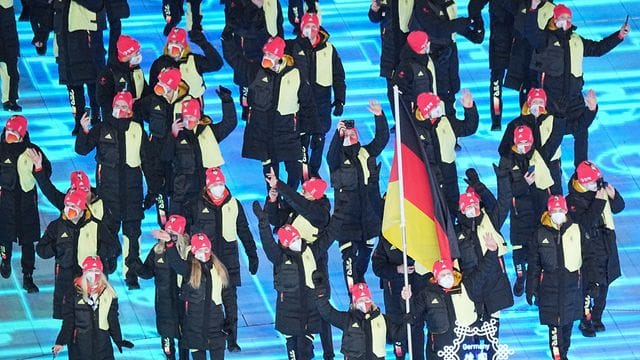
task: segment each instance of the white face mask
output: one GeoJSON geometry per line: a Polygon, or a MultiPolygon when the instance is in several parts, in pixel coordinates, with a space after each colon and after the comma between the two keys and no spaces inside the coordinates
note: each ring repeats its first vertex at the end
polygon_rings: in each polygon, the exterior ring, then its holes
{"type": "Polygon", "coordinates": [[[527,148],[528,146],[524,144],[518,144],[517,147],[518,153],[523,154],[527,153],[527,148]]]}
{"type": "Polygon", "coordinates": [[[308,39],[313,40],[312,37],[312,29],[309,27],[305,27],[302,32],[303,36],[308,39]]]}
{"type": "Polygon", "coordinates": [[[208,253],[205,251],[197,251],[194,256],[195,258],[201,262],[206,262],[208,259],[208,253]]]}
{"type": "Polygon", "coordinates": [[[126,110],[119,108],[113,108],[112,115],[114,118],[119,119],[125,119],[130,117],[130,113],[126,110]]]}
{"type": "Polygon", "coordinates": [[[566,214],[565,214],[561,212],[551,213],[551,220],[557,225],[561,225],[566,222],[566,214]]]}
{"type": "Polygon", "coordinates": [[[465,210],[465,216],[468,218],[474,218],[478,216],[480,214],[477,214],[476,209],[475,207],[471,206],[465,210]]]}
{"type": "Polygon", "coordinates": [[[443,112],[441,107],[440,106],[436,106],[435,108],[431,110],[430,115],[431,118],[439,118],[443,116],[443,112]]]}
{"type": "Polygon", "coordinates": [[[140,64],[142,60],[142,55],[138,53],[139,54],[137,54],[131,58],[129,62],[130,64],[135,66],[140,64]]]}
{"type": "Polygon", "coordinates": [[[438,279],[438,283],[442,288],[449,289],[453,287],[454,283],[454,278],[452,274],[450,275],[446,275],[442,276],[438,279]]]}
{"type": "Polygon", "coordinates": [[[362,312],[363,313],[367,313],[368,311],[369,305],[368,307],[367,302],[363,301],[358,301],[355,305],[356,309],[362,312]]]}
{"type": "Polygon", "coordinates": [[[586,189],[589,191],[596,192],[598,189],[597,183],[595,182],[590,183],[586,184],[586,189]]]}
{"type": "Polygon", "coordinates": [[[543,108],[539,106],[533,105],[530,109],[531,114],[535,117],[537,118],[541,113],[543,109],[543,108]]]}
{"type": "Polygon", "coordinates": [[[209,188],[211,193],[214,197],[219,198],[223,195],[225,190],[225,186],[223,185],[215,185],[209,188]]]}
{"type": "Polygon", "coordinates": [[[302,243],[301,239],[297,239],[292,243],[290,244],[289,249],[296,252],[300,252],[301,250],[302,243]]]}

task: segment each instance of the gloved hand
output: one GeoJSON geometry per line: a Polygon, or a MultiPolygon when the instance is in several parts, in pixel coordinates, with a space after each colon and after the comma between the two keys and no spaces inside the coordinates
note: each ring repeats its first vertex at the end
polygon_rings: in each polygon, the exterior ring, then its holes
{"type": "Polygon", "coordinates": [[[201,30],[190,30],[188,34],[191,41],[192,42],[197,45],[203,44],[207,42],[206,38],[201,30]]]}
{"type": "Polygon", "coordinates": [[[116,343],[118,349],[121,354],[122,352],[122,348],[128,348],[130,349],[134,347],[134,345],[132,342],[123,339],[123,340],[120,341],[116,343]]]}
{"type": "Polygon", "coordinates": [[[228,102],[233,102],[231,90],[227,88],[220,85],[218,89],[215,90],[218,96],[223,103],[228,102]]]}
{"type": "Polygon", "coordinates": [[[472,19],[472,24],[470,28],[471,33],[469,37],[469,40],[476,44],[479,44],[483,42],[485,31],[483,19],[481,16],[472,19]]]}
{"type": "Polygon", "coordinates": [[[125,263],[128,268],[132,270],[136,273],[138,273],[138,270],[143,267],[143,264],[140,258],[137,257],[133,258],[131,257],[127,260],[125,260],[125,263]]]}
{"type": "Polygon", "coordinates": [[[233,30],[231,26],[227,25],[224,28],[222,33],[221,34],[221,39],[224,41],[230,41],[233,37],[233,30]]]}
{"type": "Polygon", "coordinates": [[[144,200],[144,209],[147,210],[149,209],[156,203],[157,199],[157,194],[152,193],[148,192],[144,200]]]}
{"type": "Polygon", "coordinates": [[[315,270],[312,274],[312,279],[315,289],[316,296],[319,298],[326,296],[327,292],[327,281],[326,276],[323,272],[319,270],[315,270]]]}
{"type": "Polygon", "coordinates": [[[249,271],[251,275],[255,275],[257,273],[259,264],[259,258],[256,256],[252,256],[250,257],[249,258],[249,271]]]}
{"type": "Polygon", "coordinates": [[[533,299],[535,295],[535,293],[533,292],[527,292],[526,295],[526,300],[527,302],[530,306],[534,304],[534,300],[533,299]]]}
{"type": "Polygon", "coordinates": [[[263,209],[258,201],[254,201],[252,205],[254,214],[255,214],[261,224],[263,222],[268,222],[268,214],[263,209]]]}
{"type": "Polygon", "coordinates": [[[341,116],[343,113],[344,104],[340,101],[339,100],[335,100],[330,106],[334,108],[333,113],[334,116],[341,116]]]}
{"type": "Polygon", "coordinates": [[[465,181],[468,185],[472,187],[476,184],[480,182],[479,176],[475,168],[470,168],[465,171],[465,175],[466,175],[465,181]]]}

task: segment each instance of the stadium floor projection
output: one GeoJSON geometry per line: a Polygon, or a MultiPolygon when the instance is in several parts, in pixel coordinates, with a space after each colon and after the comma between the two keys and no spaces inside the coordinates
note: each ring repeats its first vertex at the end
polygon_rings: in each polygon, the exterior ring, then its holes
{"type": "MultiPolygon", "coordinates": [[[[570,357],[584,359],[640,359],[640,239],[632,228],[640,221],[640,96],[640,0],[614,1],[565,1],[574,10],[574,22],[583,36],[598,39],[618,30],[629,13],[632,31],[629,37],[608,56],[585,59],[585,89],[594,88],[601,108],[590,132],[590,156],[601,168],[607,181],[617,187],[626,200],[626,210],[616,217],[618,239],[623,276],[612,285],[604,320],[608,330],[594,338],[583,338],[575,325],[570,357]]],[[[30,43],[32,34],[28,23],[22,22],[18,24],[22,55],[19,65],[21,76],[21,102],[29,119],[32,141],[42,147],[52,163],[54,184],[61,189],[67,189],[69,171],[83,169],[93,178],[94,162],[93,155],[82,157],[73,152],[72,123],[66,89],[57,82],[57,69],[50,42],[47,56],[38,57],[30,43]]],[[[341,55],[347,75],[347,97],[344,117],[356,119],[362,139],[367,142],[373,135],[373,120],[366,108],[368,99],[380,99],[388,112],[385,83],[378,75],[380,46],[378,25],[370,23],[367,17],[369,0],[322,0],[323,25],[331,34],[331,40],[341,55]]],[[[13,273],[9,280],[0,279],[0,359],[50,359],[52,347],[61,323],[51,319],[51,303],[53,286],[53,261],[37,259],[35,281],[40,287],[40,294],[28,295],[21,289],[19,249],[12,261],[13,273]]],[[[260,268],[257,276],[249,276],[246,258],[241,256],[243,285],[238,291],[239,315],[239,342],[243,352],[227,355],[228,359],[285,359],[284,339],[274,330],[274,291],[272,287],[272,268],[259,246],[260,268]]],[[[480,128],[474,136],[462,139],[458,160],[459,174],[472,165],[477,168],[482,179],[495,191],[495,181],[491,164],[498,161],[496,148],[502,133],[491,132],[488,99],[488,33],[482,45],[474,45],[459,36],[461,87],[470,89],[479,107],[481,118],[480,128]]],[[[112,278],[120,299],[120,316],[124,337],[135,343],[135,348],[115,357],[123,359],[162,359],[160,340],[155,330],[153,280],[141,280],[142,290],[127,291],[119,271],[112,278]]],[[[501,314],[501,341],[509,346],[513,352],[510,359],[542,359],[548,357],[547,328],[539,325],[537,309],[527,305],[523,297],[516,299],[515,305],[501,314]]],[[[265,197],[260,164],[256,161],[241,159],[240,153],[244,123],[240,121],[238,127],[222,144],[227,181],[231,190],[243,203],[250,219],[253,233],[257,237],[257,223],[250,209],[251,201],[265,197]]],[[[143,67],[146,72],[163,47],[161,4],[156,0],[131,0],[132,17],[123,21],[123,32],[142,41],[143,67]]],[[[226,64],[222,71],[206,76],[206,112],[216,121],[220,119],[221,110],[214,89],[220,84],[233,89],[236,98],[238,91],[232,82],[232,72],[226,64]]],[[[203,5],[205,34],[220,49],[219,37],[224,23],[222,7],[217,0],[204,0],[203,5]]],[[[334,289],[333,302],[339,309],[346,309],[348,302],[340,268],[341,260],[336,244],[330,250],[330,280],[334,289]]],[[[150,209],[143,223],[142,256],[146,255],[154,241],[149,234],[156,227],[154,214],[150,209]]],[[[573,141],[569,135],[563,143],[563,166],[565,181],[572,171],[573,141]]],[[[505,89],[505,121],[517,115],[517,93],[505,89]]],[[[40,200],[42,229],[59,214],[42,196],[40,200]]],[[[390,143],[381,157],[385,185],[393,153],[390,143]]],[[[382,292],[377,288],[378,280],[370,271],[368,276],[377,303],[382,304],[382,292]]],[[[338,355],[341,332],[334,329],[334,343],[338,355]]],[[[460,1],[459,10],[463,16],[466,12],[467,1],[460,1]]],[[[291,26],[285,22],[285,32],[291,35],[291,26]]],[[[515,278],[508,257],[510,279],[515,278]]],[[[321,174],[329,179],[325,164],[321,174]]],[[[9,114],[3,111],[0,116],[3,122],[9,114]]],[[[509,234],[507,223],[502,233],[509,234]]],[[[66,358],[66,349],[58,358],[66,358]]],[[[316,351],[321,348],[316,338],[316,351]]],[[[489,23],[485,9],[485,24],[489,23]]]]}

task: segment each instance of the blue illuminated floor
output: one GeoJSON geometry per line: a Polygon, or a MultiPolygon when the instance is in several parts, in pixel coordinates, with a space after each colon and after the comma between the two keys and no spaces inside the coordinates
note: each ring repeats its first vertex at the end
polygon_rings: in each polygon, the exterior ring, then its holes
{"type": "MultiPolygon", "coordinates": [[[[566,1],[574,10],[574,21],[583,37],[600,38],[620,28],[626,13],[630,13],[633,32],[629,38],[610,55],[585,61],[585,89],[594,88],[598,94],[601,111],[591,129],[591,156],[600,166],[608,181],[619,189],[628,204],[624,213],[616,218],[623,277],[612,285],[605,321],[608,330],[594,339],[583,338],[575,326],[570,357],[585,359],[640,359],[640,304],[640,241],[633,227],[640,219],[640,137],[638,127],[640,114],[640,44],[637,23],[640,0],[618,1],[566,1]]],[[[92,175],[94,167],[93,158],[75,155],[70,134],[72,124],[65,88],[57,84],[56,66],[50,50],[48,57],[38,57],[30,44],[31,35],[28,23],[18,23],[22,47],[21,70],[21,102],[30,121],[32,141],[42,147],[53,164],[55,184],[61,189],[66,189],[69,171],[82,168],[92,175]]],[[[332,33],[331,40],[340,52],[347,72],[348,93],[344,116],[357,119],[363,140],[368,142],[373,132],[373,122],[365,108],[370,98],[385,99],[385,83],[378,76],[379,38],[377,25],[369,23],[366,15],[370,1],[365,0],[322,0],[324,26],[332,33]]],[[[27,296],[21,289],[19,250],[13,261],[13,277],[9,280],[0,280],[0,359],[51,359],[50,351],[60,326],[58,321],[50,320],[54,262],[38,260],[35,279],[41,290],[39,294],[27,296]]],[[[239,343],[244,350],[238,355],[227,355],[233,359],[285,359],[284,341],[273,329],[273,312],[272,267],[260,251],[261,266],[257,278],[243,270],[243,285],[239,291],[240,326],[239,343]]],[[[481,111],[481,126],[476,136],[462,140],[458,169],[475,166],[486,182],[495,190],[491,162],[497,162],[496,149],[501,134],[489,131],[488,100],[488,34],[482,46],[473,45],[462,38],[459,42],[462,84],[473,92],[481,111]]],[[[143,290],[127,291],[121,279],[114,275],[113,280],[120,298],[120,317],[125,338],[132,340],[136,346],[118,358],[126,359],[161,359],[153,309],[153,281],[142,281],[143,290]]],[[[512,359],[542,359],[548,357],[547,328],[538,325],[538,312],[519,297],[515,306],[502,314],[501,340],[515,350],[512,359]]],[[[249,211],[251,200],[264,198],[259,162],[240,159],[243,123],[221,146],[227,163],[224,170],[230,187],[249,211]]],[[[133,16],[123,23],[123,32],[142,40],[145,70],[160,53],[164,40],[161,33],[163,25],[159,1],[131,0],[133,16]]],[[[206,34],[217,46],[224,19],[218,0],[204,0],[206,34]]],[[[216,121],[220,111],[213,89],[219,84],[233,88],[230,71],[227,65],[223,71],[207,76],[207,111],[216,121]]],[[[331,250],[331,280],[335,291],[333,300],[338,308],[346,309],[347,301],[340,269],[340,258],[335,245],[331,250]]],[[[155,215],[149,212],[143,224],[143,257],[154,242],[148,234],[155,226],[155,215]]],[[[507,91],[505,98],[505,120],[514,117],[518,111],[515,92],[507,91]]],[[[42,228],[58,215],[44,198],[40,204],[42,228]]],[[[387,175],[392,155],[390,144],[381,157],[387,175]]],[[[572,140],[567,138],[563,147],[564,159],[572,159],[572,140]]],[[[565,160],[565,175],[570,174],[572,161],[565,160]]],[[[337,354],[341,334],[334,330],[337,354]]],[[[381,292],[375,288],[374,299],[382,303],[381,292]]],[[[370,273],[369,284],[377,284],[377,279],[370,273]]],[[[465,13],[466,1],[461,1],[460,12],[465,13]]],[[[250,214],[252,229],[257,234],[255,221],[250,214]]]]}

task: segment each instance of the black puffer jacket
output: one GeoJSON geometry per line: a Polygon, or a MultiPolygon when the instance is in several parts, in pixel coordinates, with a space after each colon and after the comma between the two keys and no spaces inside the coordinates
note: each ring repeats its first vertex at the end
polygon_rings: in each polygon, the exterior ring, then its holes
{"type": "MultiPolygon", "coordinates": [[[[233,29],[233,37],[232,41],[240,48],[243,55],[251,60],[259,62],[263,55],[262,48],[263,46],[271,36],[277,36],[284,37],[283,22],[283,16],[280,2],[276,1],[277,8],[275,22],[275,27],[270,34],[265,17],[265,12],[262,8],[258,8],[251,0],[227,0],[225,3],[225,23],[233,29]]],[[[253,79],[247,74],[240,71],[234,71],[234,83],[240,86],[248,86],[253,79]]]]}
{"type": "Polygon", "coordinates": [[[170,191],[172,195],[172,201],[186,202],[201,192],[205,185],[205,170],[202,157],[203,152],[202,145],[214,147],[213,141],[204,141],[205,137],[201,136],[206,129],[212,132],[219,147],[221,142],[234,130],[237,124],[237,117],[233,101],[222,103],[222,121],[214,124],[211,119],[205,114],[193,132],[185,129],[179,132],[177,137],[168,136],[162,150],[162,160],[172,164],[172,187],[170,191]]]}
{"type": "Polygon", "coordinates": [[[179,317],[182,304],[179,298],[179,291],[176,272],[171,267],[166,252],[157,252],[152,247],[143,264],[138,262],[129,266],[133,268],[138,276],[144,279],[154,278],[155,292],[155,304],[156,326],[158,333],[161,337],[180,338],[179,317]]]}
{"type": "MultiPolygon", "coordinates": [[[[583,227],[586,236],[584,254],[584,275],[587,282],[603,284],[610,284],[621,275],[620,262],[619,258],[615,231],[607,227],[604,220],[604,214],[607,201],[595,198],[595,192],[584,190],[577,182],[574,175],[569,183],[569,194],[566,199],[572,218],[583,227]]],[[[612,214],[620,213],[625,207],[625,201],[616,189],[614,199],[609,198],[608,203],[612,214]]]]}
{"type": "Polygon", "coordinates": [[[529,243],[528,250],[528,265],[526,287],[527,295],[535,294],[538,299],[540,323],[544,325],[557,326],[563,326],[581,318],[582,314],[582,301],[583,297],[580,270],[581,260],[587,240],[583,229],[569,218],[558,230],[552,223],[550,217],[546,211],[542,218],[542,223],[529,243]],[[580,239],[576,239],[572,236],[565,236],[570,228],[577,226],[580,239]],[[572,250],[565,253],[565,249],[572,250]]]}
{"type": "Polygon", "coordinates": [[[325,254],[331,242],[326,238],[314,248],[310,248],[303,242],[300,252],[295,252],[287,248],[282,248],[274,239],[272,230],[268,222],[268,217],[266,213],[259,221],[260,237],[266,256],[274,266],[274,287],[277,292],[276,303],[276,310],[275,329],[284,335],[299,336],[320,332],[320,317],[315,302],[314,284],[311,279],[312,272],[316,270],[315,257],[316,252],[325,254]]]}
{"type": "MultiPolygon", "coordinates": [[[[509,280],[505,271],[505,264],[502,256],[498,256],[498,262],[501,264],[491,272],[486,274],[488,280],[485,287],[481,288],[476,300],[476,307],[479,312],[486,314],[486,318],[497,311],[511,307],[514,303],[513,296],[509,280]]],[[[478,270],[483,254],[482,246],[480,242],[485,240],[480,239],[478,235],[478,226],[488,214],[484,211],[479,217],[471,219],[462,214],[458,214],[458,224],[456,228],[456,233],[458,237],[458,245],[461,254],[460,265],[461,270],[466,276],[478,270]]],[[[501,239],[496,239],[496,241],[504,241],[501,239]]]]}
{"type": "Polygon", "coordinates": [[[507,69],[509,64],[514,28],[514,15],[517,10],[517,1],[511,0],[471,0],[468,5],[469,17],[478,21],[482,21],[481,11],[488,2],[489,4],[490,30],[489,57],[489,65],[491,69],[507,69]]]}
{"type": "Polygon", "coordinates": [[[389,140],[389,132],[386,117],[383,112],[380,116],[375,116],[375,137],[369,144],[360,146],[360,143],[347,147],[343,146],[343,139],[336,130],[328,151],[327,160],[331,175],[331,183],[335,193],[335,207],[330,224],[330,236],[339,241],[365,241],[379,235],[380,231],[382,210],[379,183],[379,175],[380,165],[376,163],[376,157],[383,151],[389,140]],[[357,156],[361,149],[367,152],[369,156],[366,162],[369,177],[364,179],[365,170],[357,156]]]}
{"type": "Polygon", "coordinates": [[[258,261],[256,247],[242,204],[228,193],[225,199],[218,205],[214,204],[205,191],[201,195],[192,205],[191,210],[191,214],[187,214],[187,219],[191,219],[193,222],[190,226],[190,233],[203,233],[207,235],[212,244],[212,251],[226,267],[229,275],[229,281],[231,285],[237,286],[241,286],[240,263],[238,245],[237,239],[227,239],[223,237],[223,217],[228,216],[223,210],[228,203],[235,202],[238,210],[236,219],[233,219],[237,232],[237,236],[242,243],[248,258],[253,261],[258,261]]]}
{"type": "Polygon", "coordinates": [[[582,73],[575,75],[571,72],[579,69],[572,69],[572,63],[578,63],[582,71],[583,57],[599,57],[606,54],[622,42],[616,31],[600,41],[586,39],[575,33],[577,27],[573,26],[567,31],[556,28],[552,19],[543,31],[538,27],[537,18],[537,12],[528,12],[525,24],[525,33],[534,50],[531,62],[531,68],[538,72],[538,78],[544,72],[544,87],[550,103],[549,108],[554,111],[556,110],[553,106],[556,102],[564,99],[568,107],[565,111],[570,115],[578,110],[580,115],[584,110],[584,102],[582,92],[584,81],[582,73]],[[582,49],[582,52],[570,49],[582,49]],[[581,48],[577,43],[581,43],[581,48]]]}
{"type": "Polygon", "coordinates": [[[122,342],[122,335],[118,315],[118,300],[112,288],[101,288],[97,303],[99,307],[95,310],[83,300],[78,277],[72,289],[65,295],[63,306],[63,323],[55,344],[68,345],[69,360],[107,360],[114,359],[112,340],[117,345],[122,342]],[[101,329],[99,323],[101,306],[105,306],[107,297],[111,298],[109,308],[106,314],[106,318],[108,325],[108,330],[101,329]]]}
{"type": "Polygon", "coordinates": [[[180,346],[187,349],[212,350],[219,350],[224,348],[225,342],[225,335],[223,331],[224,317],[221,300],[218,305],[212,298],[212,286],[220,287],[222,284],[214,284],[211,270],[213,265],[211,259],[205,263],[200,262],[201,276],[201,282],[197,289],[189,284],[192,268],[192,261],[198,261],[190,253],[186,261],[181,258],[175,245],[167,248],[165,253],[171,267],[175,272],[183,277],[180,295],[184,308],[184,319],[182,323],[182,341],[180,346]]]}
{"type": "Polygon", "coordinates": [[[121,253],[121,246],[115,234],[111,231],[100,221],[95,219],[89,211],[85,211],[85,215],[75,224],[67,219],[64,215],[53,221],[47,227],[44,234],[36,246],[37,255],[44,259],[55,257],[55,267],[54,274],[55,278],[53,300],[53,318],[62,320],[63,297],[73,288],[73,279],[82,274],[81,266],[85,256],[98,255],[103,261],[105,274],[110,274],[114,272],[117,264],[116,260],[121,253]],[[79,253],[84,254],[82,259],[78,259],[79,253]],[[95,235],[95,246],[92,244],[95,235]]]}
{"type": "Polygon", "coordinates": [[[398,15],[398,0],[382,0],[380,9],[376,12],[370,8],[368,14],[369,20],[374,23],[379,23],[382,48],[380,59],[380,76],[388,79],[392,79],[400,60],[400,51],[406,43],[407,34],[400,30],[398,15]]]}
{"type": "Polygon", "coordinates": [[[146,178],[148,187],[148,192],[157,194],[159,186],[158,180],[149,175],[153,173],[150,169],[148,162],[148,138],[146,133],[142,128],[140,133],[141,139],[132,139],[131,144],[127,144],[125,134],[140,124],[124,119],[116,119],[107,114],[104,121],[93,127],[87,135],[82,130],[76,138],[75,151],[81,155],[86,155],[95,148],[97,165],[96,174],[98,195],[104,200],[105,205],[113,214],[115,221],[134,220],[141,220],[144,216],[142,204],[143,200],[143,187],[142,180],[143,170],[147,174],[146,178]],[[141,166],[132,167],[126,164],[126,151],[133,151],[139,154],[141,162],[141,166]],[[138,148],[127,150],[127,146],[133,146],[139,140],[138,148]]]}
{"type": "Polygon", "coordinates": [[[112,110],[113,97],[119,92],[126,89],[131,93],[135,101],[150,94],[152,90],[148,85],[143,72],[139,65],[131,67],[129,62],[124,63],[117,60],[117,58],[112,58],[98,76],[96,91],[96,96],[102,110],[103,114],[111,114],[112,110]]]}
{"type": "Polygon", "coordinates": [[[435,92],[435,73],[431,73],[428,64],[433,62],[429,54],[418,54],[411,49],[408,45],[404,45],[400,54],[400,62],[398,66],[398,70],[394,73],[394,82],[402,93],[402,98],[407,105],[407,109],[412,109],[418,95],[423,92],[435,92]]]}

